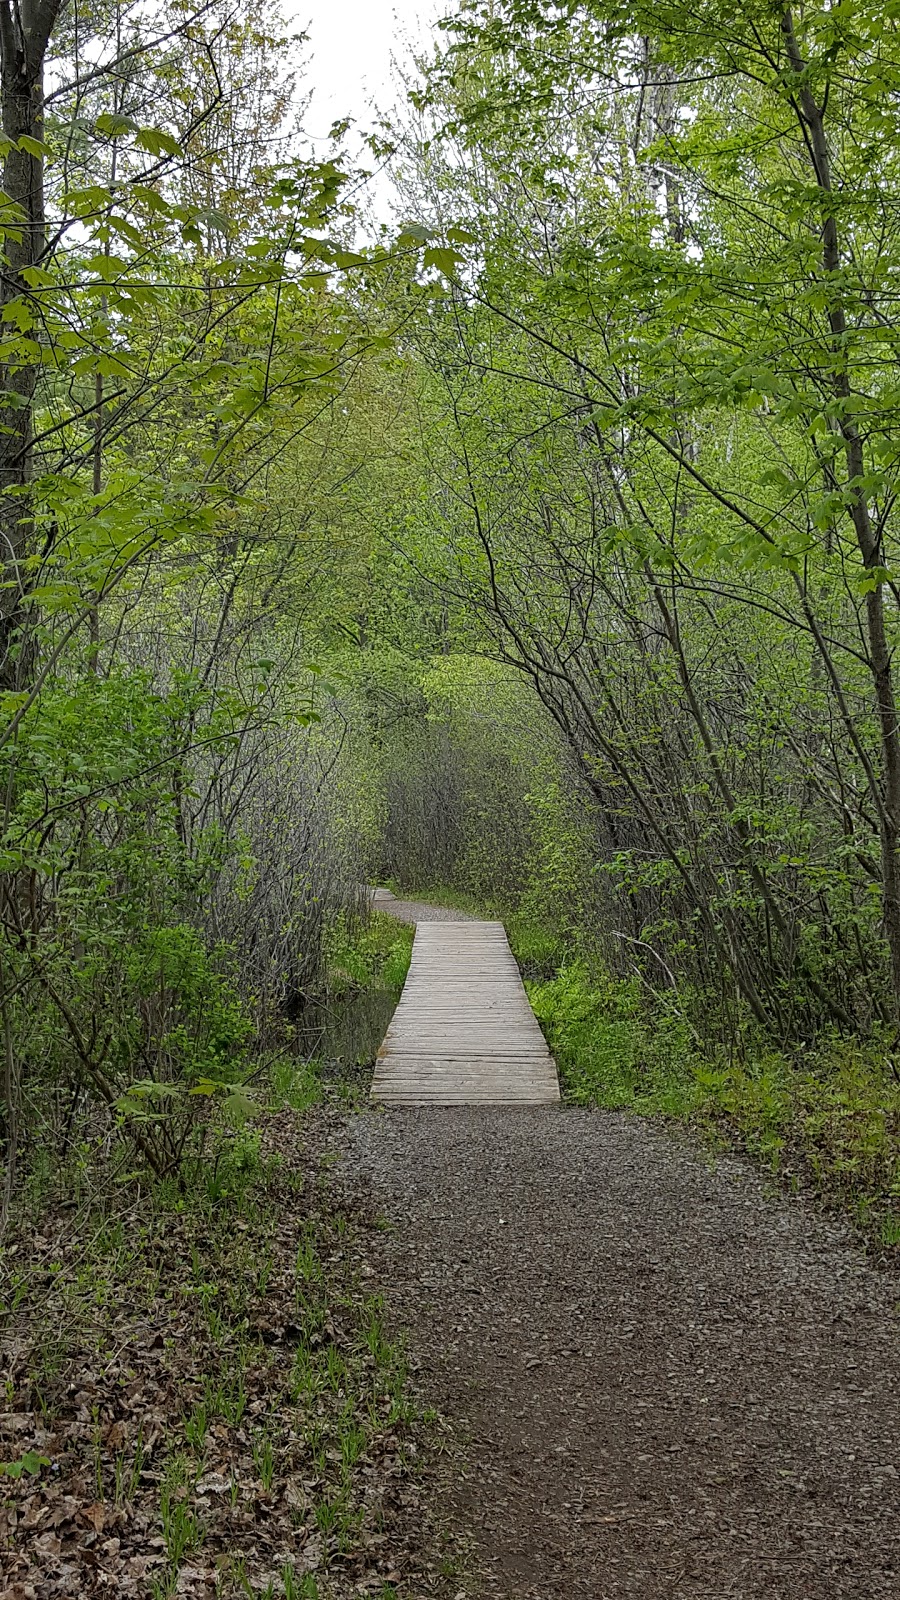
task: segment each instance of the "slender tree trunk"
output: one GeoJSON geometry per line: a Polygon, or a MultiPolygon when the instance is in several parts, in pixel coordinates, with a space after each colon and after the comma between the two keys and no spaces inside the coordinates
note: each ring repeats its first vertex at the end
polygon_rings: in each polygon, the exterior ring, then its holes
{"type": "MultiPolygon", "coordinates": [[[[98,372],[95,379],[95,403],[92,486],[94,497],[99,496],[102,488],[102,469],[104,418],[103,400],[104,396],[103,376],[98,372]]],[[[99,672],[100,630],[99,595],[95,593],[88,618],[89,630],[89,647],[88,664],[90,672],[96,676],[99,672]]]]}
{"type": "MultiPolygon", "coordinates": [[[[0,309],[29,292],[25,272],[41,260],[45,242],[43,158],[39,151],[21,147],[21,140],[43,140],[43,64],[49,38],[62,4],[57,0],[0,0],[0,108],[3,134],[11,143],[3,162],[3,188],[13,206],[5,238],[5,261],[0,288],[0,309]]],[[[0,688],[18,687],[28,676],[28,655],[22,601],[28,586],[26,563],[30,543],[31,527],[28,493],[32,462],[32,410],[38,363],[27,349],[21,358],[0,367],[0,543],[3,585],[0,589],[0,688]]]]}
{"type": "MultiPolygon", "coordinates": [[[[863,482],[866,464],[863,440],[854,414],[856,407],[848,373],[847,322],[840,281],[841,253],[833,206],[830,201],[823,206],[821,228],[823,273],[830,293],[827,314],[831,337],[835,396],[841,401],[839,425],[843,441],[850,515],[863,566],[874,575],[865,603],[868,655],[881,740],[883,785],[880,825],[884,927],[890,954],[895,1017],[900,1022],[900,753],[900,725],[890,649],[885,622],[883,587],[877,572],[884,565],[863,482]]],[[[817,184],[824,196],[833,194],[831,163],[824,121],[824,104],[819,105],[808,83],[808,66],[800,53],[791,10],[784,10],[781,26],[791,67],[799,80],[794,103],[804,128],[817,184]]]]}
{"type": "Polygon", "coordinates": [[[10,1213],[15,1187],[18,1147],[19,1107],[19,1088],[10,1014],[10,1002],[8,997],[2,1007],[3,1084],[4,1082],[6,1155],[2,1197],[0,1201],[0,1242],[4,1237],[10,1213]]]}

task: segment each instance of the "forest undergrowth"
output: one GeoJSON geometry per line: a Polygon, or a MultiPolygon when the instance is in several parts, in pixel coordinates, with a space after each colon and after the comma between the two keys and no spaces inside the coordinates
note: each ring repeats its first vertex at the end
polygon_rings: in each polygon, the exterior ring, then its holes
{"type": "Polygon", "coordinates": [[[897,1255],[900,1244],[900,1084],[884,1041],[831,1036],[806,1049],[780,1050],[748,1029],[746,1036],[717,1050],[704,1043],[690,1020],[691,998],[669,991],[648,997],[639,978],[613,977],[595,960],[574,955],[551,976],[527,981],[527,991],[559,1066],[567,1099],[572,1103],[623,1109],[685,1121],[718,1145],[743,1149],[772,1171],[794,1192],[814,1192],[822,1202],[849,1215],[878,1253],[897,1255]]]}
{"type": "MultiPolygon", "coordinates": [[[[357,1206],[347,1213],[330,1191],[328,1147],[362,1082],[356,1060],[329,1064],[284,1053],[265,1066],[254,1120],[216,1118],[200,1161],[161,1183],[129,1169],[123,1144],[78,1149],[67,1166],[34,1167],[7,1246],[2,1328],[6,1381],[0,1439],[3,1462],[0,1509],[7,1596],[103,1594],[324,1600],[439,1593],[451,1568],[428,1524],[426,1487],[440,1441],[437,1423],[412,1396],[404,1353],[389,1332],[370,1260],[379,1217],[357,1206]]],[[[385,988],[396,998],[410,953],[411,932],[378,915],[351,940],[335,935],[331,969],[334,997],[385,988]]]]}

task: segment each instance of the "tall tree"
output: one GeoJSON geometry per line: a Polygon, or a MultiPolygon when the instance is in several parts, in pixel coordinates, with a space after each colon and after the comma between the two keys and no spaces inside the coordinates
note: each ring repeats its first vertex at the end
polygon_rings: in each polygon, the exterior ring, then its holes
{"type": "MultiPolygon", "coordinates": [[[[4,261],[0,294],[0,318],[16,322],[14,307],[21,304],[29,289],[29,274],[41,266],[47,244],[44,199],[44,62],[50,38],[64,0],[2,0],[0,7],[0,96],[2,100],[3,178],[2,224],[4,261]]],[[[0,536],[3,580],[0,590],[0,685],[13,688],[20,679],[23,663],[21,640],[17,636],[22,617],[21,601],[26,585],[25,570],[32,524],[27,496],[32,466],[32,410],[40,353],[37,341],[29,339],[25,348],[18,346],[13,359],[0,363],[0,536]]]]}

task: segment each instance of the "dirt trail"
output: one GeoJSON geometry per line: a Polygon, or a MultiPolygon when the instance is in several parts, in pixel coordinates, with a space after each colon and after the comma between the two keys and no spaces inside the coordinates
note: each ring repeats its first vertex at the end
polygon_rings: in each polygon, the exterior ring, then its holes
{"type": "Polygon", "coordinates": [[[871,1268],[848,1232],[799,1202],[771,1196],[750,1164],[727,1158],[713,1171],[701,1151],[676,1135],[618,1114],[566,1111],[453,1108],[361,1114],[344,1133],[344,1182],[373,1199],[394,1225],[384,1239],[384,1277],[389,1304],[419,1366],[421,1389],[455,1424],[464,1464],[443,1514],[474,1536],[478,1595],[519,1600],[689,1600],[879,1600],[900,1595],[900,1359],[895,1282],[871,1268]]]}

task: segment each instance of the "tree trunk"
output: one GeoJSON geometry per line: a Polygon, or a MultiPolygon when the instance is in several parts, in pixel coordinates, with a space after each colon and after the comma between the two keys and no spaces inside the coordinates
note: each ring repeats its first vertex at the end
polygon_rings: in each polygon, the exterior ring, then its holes
{"type": "MultiPolygon", "coordinates": [[[[3,160],[3,187],[15,210],[10,212],[4,247],[6,260],[0,290],[0,307],[4,308],[29,291],[24,273],[42,259],[45,243],[43,157],[39,152],[20,147],[20,140],[43,140],[43,64],[50,35],[63,0],[0,0],[0,105],[3,136],[12,143],[3,160]]],[[[28,653],[22,601],[29,585],[26,563],[30,545],[31,521],[28,494],[32,463],[32,411],[38,364],[26,347],[19,358],[0,365],[0,561],[4,581],[0,593],[0,688],[17,688],[28,678],[28,653]]]]}

